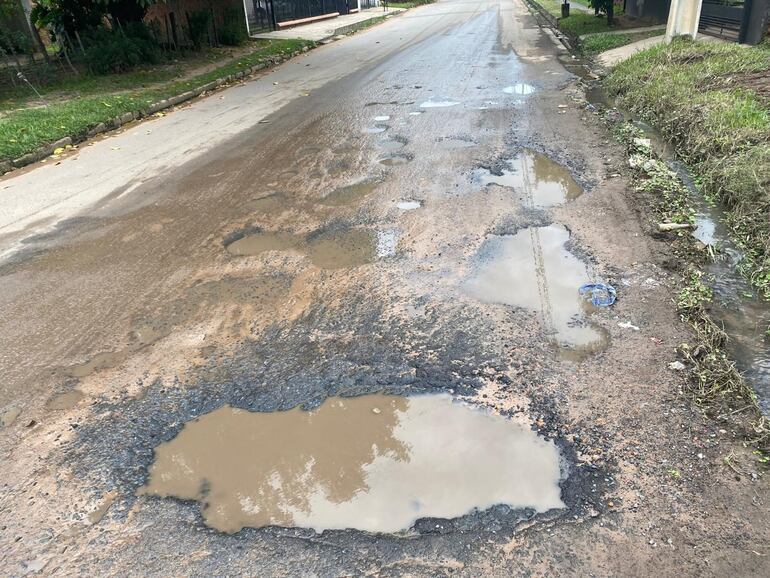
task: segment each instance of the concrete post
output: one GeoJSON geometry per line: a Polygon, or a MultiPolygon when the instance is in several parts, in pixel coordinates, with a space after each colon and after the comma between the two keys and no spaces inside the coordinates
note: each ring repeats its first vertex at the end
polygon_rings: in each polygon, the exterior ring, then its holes
{"type": "Polygon", "coordinates": [[[666,41],[669,42],[676,36],[683,35],[688,35],[695,39],[697,34],[701,11],[702,4],[702,0],[672,0],[671,2],[666,32],[666,41]]]}

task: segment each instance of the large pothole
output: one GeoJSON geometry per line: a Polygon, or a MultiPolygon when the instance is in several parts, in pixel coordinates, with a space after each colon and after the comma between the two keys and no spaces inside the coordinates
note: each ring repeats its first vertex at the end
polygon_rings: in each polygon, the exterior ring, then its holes
{"type": "Polygon", "coordinates": [[[554,224],[550,226],[525,228],[514,235],[490,236],[479,249],[477,268],[463,286],[466,293],[483,302],[515,306],[538,312],[545,330],[559,346],[565,356],[575,358],[607,348],[609,336],[604,331],[586,320],[592,306],[580,297],[578,289],[592,278],[586,265],[565,248],[571,234],[563,225],[554,224]]]}
{"type": "Polygon", "coordinates": [[[524,148],[515,158],[503,162],[504,168],[498,171],[482,168],[474,170],[474,179],[484,185],[494,184],[514,189],[518,194],[524,206],[534,208],[545,208],[558,205],[574,199],[581,195],[583,191],[579,184],[573,178],[568,169],[543,154],[524,148]]]}
{"type": "Polygon", "coordinates": [[[542,512],[564,506],[560,494],[561,466],[558,448],[523,425],[454,400],[448,393],[407,397],[376,394],[351,398],[330,398],[314,411],[251,412],[225,406],[188,423],[175,438],[157,447],[148,482],[139,493],[201,501],[206,524],[223,532],[235,532],[243,528],[272,525],[309,527],[317,531],[351,528],[374,532],[394,532],[410,528],[420,517],[454,518],[499,504],[542,512]]]}
{"type": "Polygon", "coordinates": [[[378,248],[382,232],[363,228],[351,228],[342,230],[326,230],[303,236],[282,232],[274,232],[257,230],[226,243],[226,250],[233,256],[256,256],[269,251],[297,250],[305,254],[313,264],[322,269],[334,269],[354,267],[372,262],[379,255],[378,248]]]}

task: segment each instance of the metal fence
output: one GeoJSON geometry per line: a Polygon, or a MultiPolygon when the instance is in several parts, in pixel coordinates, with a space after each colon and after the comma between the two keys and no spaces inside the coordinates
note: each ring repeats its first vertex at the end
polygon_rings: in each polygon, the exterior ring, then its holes
{"type": "Polygon", "coordinates": [[[744,23],[744,18],[748,13],[745,9],[745,2],[741,0],[703,0],[699,28],[700,32],[734,41],[742,41],[741,34],[744,23]]]}
{"type": "Polygon", "coordinates": [[[276,23],[280,23],[334,13],[347,14],[351,8],[356,8],[357,4],[356,0],[273,0],[273,4],[276,23]]]}
{"type": "Polygon", "coordinates": [[[246,12],[249,34],[273,30],[276,22],[273,6],[273,0],[244,0],[244,4],[246,12]]]}

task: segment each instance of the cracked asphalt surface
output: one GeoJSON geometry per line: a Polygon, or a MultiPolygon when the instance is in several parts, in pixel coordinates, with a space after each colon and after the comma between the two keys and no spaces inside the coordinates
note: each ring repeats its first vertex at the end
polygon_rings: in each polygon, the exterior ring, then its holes
{"type": "Polygon", "coordinates": [[[649,216],[624,175],[624,157],[597,116],[585,110],[581,82],[562,65],[572,61],[518,0],[444,0],[303,55],[265,75],[104,139],[58,166],[37,167],[2,180],[0,190],[18,210],[0,245],[0,414],[0,573],[7,575],[205,576],[212,575],[309,576],[766,576],[770,533],[766,484],[730,419],[708,419],[682,392],[685,377],[666,368],[688,333],[675,312],[671,255],[665,243],[647,234],[649,216]],[[270,527],[223,534],[204,526],[198,503],[136,495],[159,443],[172,439],[189,420],[227,404],[255,411],[316,407],[328,397],[382,392],[397,394],[444,392],[526,422],[561,448],[566,477],[561,485],[564,508],[543,513],[500,506],[451,520],[421,519],[409,530],[394,534],[270,527]],[[565,247],[596,278],[618,286],[619,299],[612,308],[586,312],[582,319],[607,335],[604,347],[575,358],[558,348],[544,311],[479,301],[462,289],[483,257],[485,240],[555,224],[570,232],[565,247]],[[566,168],[585,192],[560,206],[534,209],[511,188],[477,182],[478,169],[501,167],[525,148],[543,154],[566,168]],[[227,251],[230,243],[261,234],[286,243],[266,251],[227,251]],[[125,161],[105,156],[117,146],[131,151],[125,161]],[[32,218],[45,205],[45,220],[32,218]],[[629,320],[639,331],[617,325],[629,320]]]}

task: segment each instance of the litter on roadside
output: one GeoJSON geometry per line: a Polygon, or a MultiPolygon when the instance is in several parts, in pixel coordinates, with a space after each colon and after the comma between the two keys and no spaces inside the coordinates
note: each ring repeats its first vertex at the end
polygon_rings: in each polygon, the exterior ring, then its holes
{"type": "Polygon", "coordinates": [[[585,299],[590,300],[593,305],[599,307],[607,307],[613,305],[616,299],[616,291],[614,287],[608,284],[600,283],[591,283],[582,285],[579,289],[579,294],[585,299]]]}
{"type": "Polygon", "coordinates": [[[618,325],[620,328],[629,329],[636,331],[640,331],[639,327],[634,325],[628,321],[623,321],[625,322],[618,322],[618,325]]]}

